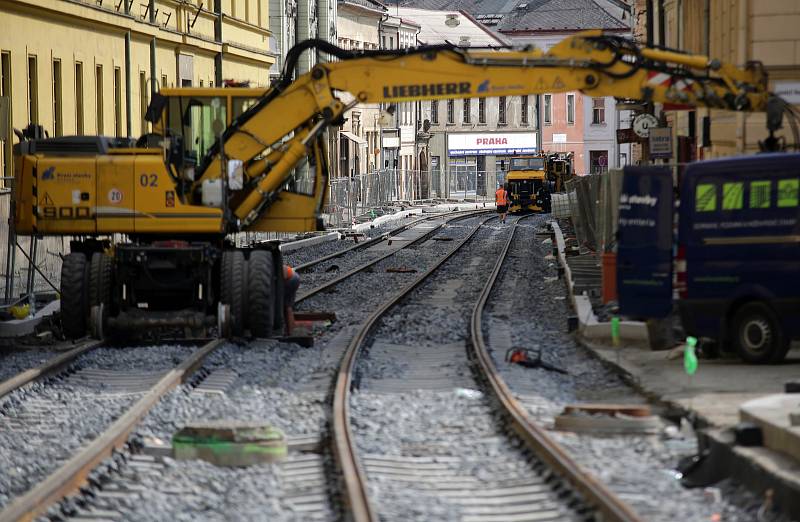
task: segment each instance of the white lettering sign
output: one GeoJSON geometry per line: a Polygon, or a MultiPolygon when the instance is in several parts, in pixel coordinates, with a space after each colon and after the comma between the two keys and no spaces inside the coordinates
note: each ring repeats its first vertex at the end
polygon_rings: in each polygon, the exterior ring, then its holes
{"type": "Polygon", "coordinates": [[[496,154],[513,154],[532,153],[536,152],[536,133],[498,133],[489,132],[485,133],[448,133],[448,156],[462,156],[496,154]]]}
{"type": "Polygon", "coordinates": [[[790,104],[800,105],[800,81],[773,81],[773,92],[790,104]]]}
{"type": "Polygon", "coordinates": [[[567,143],[567,134],[558,134],[554,133],[553,135],[552,142],[555,143],[567,143]]]}

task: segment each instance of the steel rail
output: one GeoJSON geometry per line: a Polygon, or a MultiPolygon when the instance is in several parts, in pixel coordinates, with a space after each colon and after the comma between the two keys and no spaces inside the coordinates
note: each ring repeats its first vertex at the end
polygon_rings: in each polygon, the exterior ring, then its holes
{"type": "Polygon", "coordinates": [[[16,500],[0,513],[0,522],[25,521],[32,520],[44,512],[53,504],[77,490],[85,483],[90,472],[105,459],[112,455],[113,451],[124,446],[139,420],[169,391],[188,379],[208,355],[224,343],[222,339],[214,339],[195,351],[178,366],[170,370],[125,413],[116,420],[111,426],[44,480],[16,500]]]}
{"type": "Polygon", "coordinates": [[[412,221],[389,231],[337,252],[335,252],[299,265],[293,268],[295,271],[302,272],[323,262],[343,256],[352,251],[367,248],[373,245],[381,242],[396,234],[400,233],[417,224],[426,221],[453,214],[468,213],[475,213],[477,210],[458,210],[460,211],[443,212],[412,221]]]}
{"type": "Polygon", "coordinates": [[[489,212],[489,210],[480,210],[452,217],[441,224],[433,228],[425,234],[396,249],[356,267],[330,281],[329,281],[298,295],[295,301],[295,305],[341,282],[389,257],[406,248],[426,240],[445,225],[453,222],[471,218],[484,213],[489,212]]]}
{"type": "Polygon", "coordinates": [[[344,498],[353,522],[378,522],[379,518],[369,499],[366,476],[356,450],[356,443],[350,427],[350,391],[353,372],[358,355],[372,328],[380,317],[422,283],[467,243],[481,228],[488,221],[499,217],[495,215],[486,218],[466,237],[457,244],[448,254],[438,261],[414,281],[386,301],[377,309],[370,316],[362,325],[346,349],[336,377],[333,399],[332,438],[334,458],[340,470],[344,484],[344,498]]]}
{"type": "Polygon", "coordinates": [[[580,467],[561,445],[548,435],[544,429],[531,420],[530,416],[514,395],[499,373],[487,348],[482,334],[482,319],[484,307],[493,289],[514,238],[519,220],[514,223],[512,231],[473,310],[471,321],[470,347],[483,375],[489,383],[495,395],[511,421],[511,426],[539,458],[568,481],[583,497],[588,504],[603,514],[603,520],[619,522],[644,522],[632,509],[632,508],[592,475],[580,467]]]}
{"type": "Polygon", "coordinates": [[[95,340],[90,340],[54,357],[37,367],[26,370],[0,383],[0,398],[17,389],[43,376],[59,371],[73,361],[79,356],[103,345],[103,341],[95,340]]]}

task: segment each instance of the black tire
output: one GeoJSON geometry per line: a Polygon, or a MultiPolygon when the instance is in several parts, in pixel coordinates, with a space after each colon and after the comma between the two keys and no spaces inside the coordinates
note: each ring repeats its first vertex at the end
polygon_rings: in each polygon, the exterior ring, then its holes
{"type": "Polygon", "coordinates": [[[112,281],[112,276],[113,262],[111,257],[103,253],[95,253],[92,255],[89,272],[89,311],[94,306],[98,306],[103,305],[103,330],[105,330],[106,323],[111,307],[112,281]]]}
{"type": "Polygon", "coordinates": [[[776,363],[784,358],[788,350],[788,342],[775,315],[767,305],[761,302],[750,302],[738,309],[734,315],[731,326],[731,339],[740,357],[746,362],[756,364],[776,363]]]}
{"type": "Polygon", "coordinates": [[[81,253],[70,253],[64,257],[62,262],[60,290],[61,296],[61,313],[62,329],[65,336],[70,339],[80,338],[86,335],[86,328],[89,309],[88,268],[87,258],[81,253]]]}
{"type": "Polygon", "coordinates": [[[275,282],[274,266],[271,251],[258,250],[251,253],[249,261],[249,312],[248,321],[251,335],[262,338],[272,336],[275,314],[275,282]]]}
{"type": "Polygon", "coordinates": [[[221,299],[222,303],[228,305],[230,309],[230,324],[231,334],[235,336],[241,336],[244,331],[244,325],[245,321],[244,312],[245,261],[242,251],[228,251],[223,252],[220,277],[221,295],[221,299]]]}

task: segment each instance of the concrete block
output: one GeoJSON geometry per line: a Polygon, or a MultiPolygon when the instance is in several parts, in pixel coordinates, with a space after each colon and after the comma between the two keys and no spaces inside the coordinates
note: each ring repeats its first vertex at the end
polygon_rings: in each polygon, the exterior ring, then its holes
{"type": "Polygon", "coordinates": [[[285,253],[298,250],[330,241],[335,241],[341,239],[341,234],[337,232],[330,233],[296,241],[289,242],[281,244],[279,248],[282,253],[285,253]]]}
{"type": "Polygon", "coordinates": [[[0,338],[13,338],[32,334],[35,330],[36,326],[45,318],[51,316],[60,311],[60,300],[55,300],[45,306],[34,315],[20,320],[12,320],[0,322],[0,338]]]}
{"type": "Polygon", "coordinates": [[[286,457],[288,450],[286,438],[280,430],[267,424],[237,421],[226,421],[222,420],[189,424],[178,431],[172,438],[173,455],[176,460],[185,460],[202,459],[218,466],[242,467],[257,464],[274,462],[286,457]]]}
{"type": "Polygon", "coordinates": [[[800,396],[793,394],[775,394],[744,402],[739,409],[740,417],[743,422],[750,422],[762,429],[764,446],[770,449],[781,452],[800,461],[800,426],[793,426],[789,414],[794,413],[800,413],[800,396]]]}

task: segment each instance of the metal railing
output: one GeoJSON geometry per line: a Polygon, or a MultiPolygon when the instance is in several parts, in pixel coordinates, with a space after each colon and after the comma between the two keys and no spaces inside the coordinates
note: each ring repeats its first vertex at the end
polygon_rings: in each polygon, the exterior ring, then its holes
{"type": "MultiPolygon", "coordinates": [[[[349,226],[361,219],[366,219],[383,207],[433,200],[476,201],[493,201],[496,184],[494,172],[460,169],[443,171],[393,169],[385,169],[349,177],[337,177],[330,180],[328,204],[324,211],[325,226],[336,228],[349,226]]],[[[502,173],[498,173],[497,177],[501,179],[502,173]]]]}

